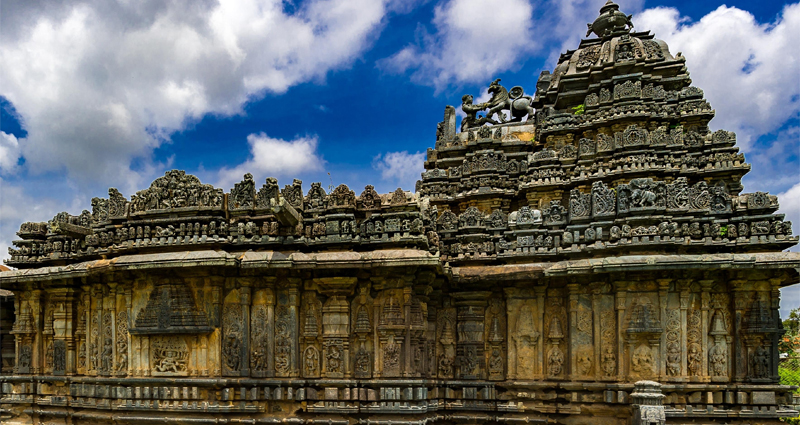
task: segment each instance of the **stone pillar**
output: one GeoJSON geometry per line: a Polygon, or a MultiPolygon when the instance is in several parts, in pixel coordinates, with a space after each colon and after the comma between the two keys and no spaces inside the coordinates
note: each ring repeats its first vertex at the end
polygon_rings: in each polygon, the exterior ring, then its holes
{"type": "Polygon", "coordinates": [[[293,327],[294,331],[291,335],[290,340],[291,353],[290,354],[290,377],[299,377],[299,351],[297,334],[299,329],[299,305],[300,301],[298,284],[299,286],[299,279],[296,279],[291,285],[288,290],[288,304],[290,317],[290,321],[293,327]]]}
{"type": "Polygon", "coordinates": [[[709,343],[708,339],[710,319],[710,291],[715,281],[713,280],[707,279],[705,280],[700,280],[702,290],[701,299],[701,342],[702,370],[701,374],[705,382],[709,382],[708,355],[708,351],[709,343]]]}
{"type": "Polygon", "coordinates": [[[771,286],[770,306],[773,320],[772,319],[773,326],[775,330],[770,339],[770,352],[771,356],[770,367],[770,375],[775,383],[779,383],[780,377],[778,371],[778,365],[779,351],[778,346],[780,339],[785,332],[782,323],[780,315],[780,289],[781,279],[768,279],[771,286]]]}
{"type": "Polygon", "coordinates": [[[53,375],[74,375],[76,372],[76,345],[73,334],[74,325],[73,320],[74,315],[73,310],[75,299],[75,290],[68,288],[58,288],[52,290],[50,294],[51,302],[53,305],[53,342],[54,346],[53,359],[53,375]]]}
{"type": "Polygon", "coordinates": [[[35,348],[34,343],[37,331],[34,312],[29,301],[31,294],[26,292],[17,292],[14,297],[15,311],[15,320],[13,328],[11,332],[15,337],[15,351],[16,355],[14,372],[18,374],[27,374],[32,373],[35,348]]]}
{"type": "Polygon", "coordinates": [[[485,363],[484,359],[485,335],[485,311],[491,292],[461,292],[454,295],[457,313],[456,361],[457,379],[485,379],[485,363]]]}
{"type": "MultiPolygon", "coordinates": [[[[625,326],[624,324],[627,296],[627,291],[623,290],[618,290],[616,294],[616,301],[615,306],[617,313],[617,376],[620,377],[626,376],[630,373],[629,366],[629,362],[625,360],[625,346],[626,340],[624,330],[625,326]]],[[[622,282],[618,282],[619,287],[624,287],[622,282]]]]}
{"type": "Polygon", "coordinates": [[[276,296],[273,288],[267,288],[265,298],[265,303],[267,311],[267,328],[266,332],[267,338],[267,350],[266,354],[267,362],[265,377],[275,377],[275,359],[274,355],[275,351],[275,312],[276,296]]]}
{"type": "Polygon", "coordinates": [[[32,312],[34,331],[33,338],[31,342],[32,350],[32,356],[30,372],[35,375],[43,373],[44,359],[44,343],[43,334],[44,310],[42,306],[42,301],[43,293],[39,290],[35,290],[30,292],[29,304],[32,312]]]}
{"type": "MultiPolygon", "coordinates": [[[[125,312],[125,319],[127,319],[127,323],[125,323],[125,330],[130,329],[133,324],[133,297],[131,293],[131,286],[125,289],[125,295],[123,299],[125,312]]],[[[125,355],[127,356],[127,365],[124,371],[122,371],[125,376],[129,376],[131,373],[131,360],[133,357],[133,350],[131,338],[131,333],[126,332],[125,338],[127,339],[126,347],[128,351],[125,355]]]]}
{"type": "Polygon", "coordinates": [[[349,335],[350,331],[349,322],[350,320],[348,303],[343,295],[331,295],[325,303],[322,309],[323,339],[323,349],[322,353],[324,362],[324,372],[326,377],[331,378],[344,378],[346,374],[350,375],[349,364],[349,335]]]}
{"type": "Polygon", "coordinates": [[[103,339],[102,324],[103,301],[102,297],[103,295],[102,288],[98,285],[93,285],[91,292],[91,318],[89,326],[90,331],[89,335],[90,347],[90,376],[97,376],[102,368],[101,361],[103,339]]]}
{"type": "Polygon", "coordinates": [[[749,300],[748,294],[744,289],[745,280],[733,280],[729,282],[733,292],[734,308],[733,332],[734,338],[734,381],[739,382],[743,382],[747,375],[747,349],[744,342],[743,331],[746,308],[749,300]]]}
{"type": "Polygon", "coordinates": [[[151,370],[150,339],[150,335],[143,335],[139,338],[141,341],[141,352],[139,356],[141,360],[142,370],[142,376],[151,376],[151,370]]]}
{"type": "Polygon", "coordinates": [[[543,379],[546,373],[546,370],[544,366],[545,336],[546,338],[545,321],[545,308],[546,286],[536,286],[534,290],[536,298],[538,317],[538,323],[539,327],[538,332],[538,338],[536,351],[537,355],[536,364],[539,367],[534,370],[537,372],[536,379],[543,379]]]}
{"type": "Polygon", "coordinates": [[[568,294],[568,334],[568,347],[567,358],[569,358],[569,372],[572,379],[577,378],[578,344],[578,329],[577,329],[579,297],[578,293],[581,285],[576,283],[567,284],[568,294]]]}
{"type": "MultiPolygon", "coordinates": [[[[210,334],[207,339],[207,362],[209,369],[210,376],[219,377],[222,372],[221,365],[222,360],[220,356],[222,340],[221,339],[221,331],[210,334]]],[[[212,328],[222,328],[222,311],[223,299],[222,294],[224,282],[214,279],[211,283],[211,301],[212,309],[209,323],[212,328]]]]}
{"type": "Polygon", "coordinates": [[[411,326],[411,306],[412,288],[409,286],[404,286],[403,291],[403,309],[405,321],[404,323],[405,331],[404,329],[403,358],[402,376],[407,377],[411,377],[413,373],[412,361],[413,357],[413,350],[411,326]]]}
{"type": "Polygon", "coordinates": [[[660,379],[665,380],[668,374],[667,371],[667,344],[666,340],[667,334],[667,316],[668,292],[671,279],[657,279],[659,290],[659,313],[661,325],[666,331],[661,334],[659,346],[659,363],[658,370],[655,372],[661,377],[660,379]]]}
{"type": "Polygon", "coordinates": [[[688,291],[688,281],[685,285],[681,285],[684,289],[680,292],[681,338],[681,368],[683,377],[688,375],[688,357],[687,353],[688,351],[686,333],[688,323],[687,321],[687,317],[689,305],[689,299],[690,295],[688,291]]]}
{"type": "Polygon", "coordinates": [[[83,291],[75,294],[74,301],[75,320],[74,325],[75,363],[74,362],[75,369],[74,374],[78,375],[82,375],[86,373],[86,363],[87,359],[86,348],[86,309],[85,307],[89,296],[83,291]]]}
{"type": "Polygon", "coordinates": [[[273,288],[265,288],[261,285],[257,285],[252,296],[249,340],[250,352],[250,376],[261,378],[274,376],[274,312],[275,296],[273,288]]]}
{"type": "Polygon", "coordinates": [[[110,290],[104,290],[101,300],[100,319],[100,338],[101,342],[100,351],[100,374],[103,376],[110,376],[115,368],[115,310],[116,284],[112,282],[109,286],[110,290]]]}
{"type": "Polygon", "coordinates": [[[251,296],[251,287],[247,286],[240,287],[240,295],[239,299],[241,306],[242,317],[241,321],[242,331],[242,339],[241,343],[242,347],[242,353],[241,357],[242,361],[240,372],[241,372],[240,376],[250,376],[250,306],[252,297],[251,296]]]}

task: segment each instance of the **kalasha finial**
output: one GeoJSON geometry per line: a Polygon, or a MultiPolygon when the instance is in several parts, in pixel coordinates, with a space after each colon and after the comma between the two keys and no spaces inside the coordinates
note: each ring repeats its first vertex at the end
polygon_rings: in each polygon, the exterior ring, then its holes
{"type": "Polygon", "coordinates": [[[626,15],[619,11],[619,6],[611,0],[608,0],[600,10],[600,15],[593,23],[587,24],[588,28],[586,38],[593,33],[600,37],[622,34],[630,32],[634,25],[631,20],[632,15],[626,15]]]}

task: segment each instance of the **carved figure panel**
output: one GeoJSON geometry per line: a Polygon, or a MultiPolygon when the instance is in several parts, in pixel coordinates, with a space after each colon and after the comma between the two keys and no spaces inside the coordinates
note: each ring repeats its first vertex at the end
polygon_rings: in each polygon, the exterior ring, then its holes
{"type": "Polygon", "coordinates": [[[148,189],[138,192],[131,197],[130,210],[132,214],[155,210],[161,210],[188,207],[213,208],[221,208],[224,194],[222,189],[216,189],[212,185],[202,184],[196,176],[186,174],[184,170],[170,170],[153,182],[148,189]]]}
{"type": "Polygon", "coordinates": [[[373,326],[373,299],[369,294],[369,288],[363,285],[351,303],[350,313],[351,347],[355,347],[355,355],[353,359],[353,370],[356,377],[363,378],[367,378],[371,377],[372,368],[373,326]]]}
{"type": "Polygon", "coordinates": [[[648,341],[644,341],[634,348],[631,357],[631,370],[633,375],[643,378],[652,377],[656,372],[656,362],[652,347],[650,345],[648,341]]]}
{"type": "Polygon", "coordinates": [[[484,321],[485,328],[486,342],[484,350],[487,356],[486,362],[488,375],[488,379],[493,380],[503,380],[505,375],[506,341],[506,323],[505,306],[503,300],[498,297],[490,299],[486,313],[486,317],[484,321]]]}
{"type": "Polygon", "coordinates": [[[320,372],[320,359],[319,352],[318,348],[314,345],[310,345],[306,347],[303,353],[303,376],[311,378],[319,376],[320,372]]]}
{"type": "Polygon", "coordinates": [[[154,376],[183,376],[188,375],[189,361],[189,356],[190,352],[187,344],[183,337],[175,336],[158,336],[151,338],[150,346],[151,358],[151,371],[154,376]]]}
{"type": "MultiPolygon", "coordinates": [[[[617,333],[616,320],[616,315],[612,308],[601,309],[600,318],[600,333],[601,339],[600,343],[602,376],[607,377],[612,377],[617,374],[616,337],[617,333]]],[[[607,304],[613,305],[613,300],[608,300],[607,304]]]]}
{"type": "Polygon", "coordinates": [[[129,339],[128,326],[128,318],[127,311],[120,311],[117,315],[117,331],[116,340],[117,362],[117,372],[123,374],[127,374],[128,364],[128,343],[129,339]]]}
{"type": "Polygon", "coordinates": [[[279,305],[276,309],[275,332],[275,370],[278,376],[287,376],[291,371],[291,356],[293,332],[292,316],[287,306],[283,305],[279,305]]]}
{"type": "Polygon", "coordinates": [[[438,345],[437,353],[438,375],[441,378],[454,378],[456,331],[456,318],[455,309],[451,308],[442,308],[437,313],[437,329],[436,334],[438,345]]]}
{"type": "Polygon", "coordinates": [[[667,374],[670,376],[680,376],[682,373],[681,362],[681,325],[680,310],[676,309],[668,309],[666,321],[666,348],[667,352],[666,356],[667,374]]]}
{"type": "Polygon", "coordinates": [[[223,324],[222,347],[223,371],[227,374],[238,375],[243,365],[243,360],[244,356],[243,352],[244,348],[243,341],[242,306],[239,304],[225,304],[223,312],[223,324]]]}
{"type": "Polygon", "coordinates": [[[250,362],[250,367],[253,372],[265,372],[268,367],[268,333],[269,323],[267,308],[265,305],[256,305],[252,307],[252,317],[250,329],[250,335],[251,339],[250,344],[251,351],[250,362]]]}

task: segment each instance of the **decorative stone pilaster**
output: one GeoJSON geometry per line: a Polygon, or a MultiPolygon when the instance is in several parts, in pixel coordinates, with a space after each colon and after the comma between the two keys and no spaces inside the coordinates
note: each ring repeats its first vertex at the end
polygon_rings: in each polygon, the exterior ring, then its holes
{"type": "Polygon", "coordinates": [[[532,290],[513,287],[504,289],[506,301],[506,309],[508,333],[507,347],[508,351],[507,379],[534,379],[539,364],[538,359],[539,352],[538,347],[540,336],[540,322],[538,301],[532,290]]]}
{"type": "Polygon", "coordinates": [[[34,368],[35,343],[36,335],[36,321],[34,315],[34,311],[30,303],[30,294],[20,293],[15,299],[15,315],[16,319],[11,334],[15,335],[15,350],[16,354],[15,367],[15,373],[20,374],[30,374],[34,368]]]}
{"type": "Polygon", "coordinates": [[[464,292],[455,295],[457,314],[456,362],[457,378],[464,379],[485,379],[485,362],[484,358],[485,340],[485,311],[490,292],[464,292]]]}
{"type": "Polygon", "coordinates": [[[505,341],[507,333],[506,329],[507,327],[506,314],[502,298],[496,296],[490,299],[486,314],[485,325],[486,343],[485,347],[487,370],[487,379],[497,381],[503,380],[505,376],[507,354],[505,341]]]}
{"type": "Polygon", "coordinates": [[[350,362],[349,329],[349,307],[344,295],[332,295],[325,303],[322,310],[323,338],[323,356],[324,364],[323,368],[324,376],[331,378],[344,378],[346,374],[350,374],[349,366],[350,362]]]}
{"type": "Polygon", "coordinates": [[[275,292],[272,286],[274,284],[273,279],[260,279],[271,286],[266,288],[258,284],[254,289],[251,311],[249,343],[250,349],[250,376],[259,378],[275,376],[274,361],[274,328],[275,292]]]}
{"type": "Polygon", "coordinates": [[[617,290],[615,298],[616,321],[617,325],[616,330],[616,339],[617,345],[616,350],[617,356],[616,363],[617,377],[626,376],[629,372],[629,362],[622,360],[625,352],[625,336],[623,327],[626,311],[627,298],[628,292],[624,289],[625,285],[621,282],[616,283],[617,290]]]}
{"type": "Polygon", "coordinates": [[[547,292],[545,335],[547,339],[545,372],[548,379],[563,379],[568,372],[567,367],[564,340],[568,337],[567,318],[567,313],[564,303],[564,296],[561,289],[549,289],[547,292]]]}
{"type": "Polygon", "coordinates": [[[53,336],[52,373],[55,375],[75,374],[76,370],[76,345],[73,330],[75,326],[73,322],[74,313],[73,309],[75,298],[75,290],[68,288],[57,288],[52,291],[50,295],[50,302],[52,306],[52,315],[53,319],[52,326],[53,336]]]}
{"type": "Polygon", "coordinates": [[[358,293],[352,301],[350,312],[351,317],[350,322],[353,348],[355,352],[352,369],[354,378],[370,378],[372,375],[372,367],[374,351],[373,334],[373,322],[372,318],[373,300],[369,293],[369,284],[364,284],[358,289],[358,293]]]}
{"type": "Polygon", "coordinates": [[[593,347],[593,306],[592,299],[584,290],[582,284],[569,284],[569,343],[570,373],[573,379],[592,379],[594,374],[596,357],[593,347]]]}
{"type": "Polygon", "coordinates": [[[252,289],[248,286],[244,286],[240,288],[240,302],[242,314],[241,324],[242,328],[242,344],[241,357],[242,359],[240,373],[241,371],[241,376],[250,376],[250,355],[251,351],[250,346],[250,338],[247,337],[250,335],[250,307],[252,300],[252,289]]]}

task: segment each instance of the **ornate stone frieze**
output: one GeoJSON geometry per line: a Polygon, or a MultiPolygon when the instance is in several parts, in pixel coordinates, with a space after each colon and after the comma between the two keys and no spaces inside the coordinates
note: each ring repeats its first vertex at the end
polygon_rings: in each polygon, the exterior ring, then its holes
{"type": "Polygon", "coordinates": [[[224,194],[222,189],[217,189],[210,185],[201,183],[197,177],[187,174],[181,170],[167,171],[164,176],[155,180],[148,189],[138,192],[131,197],[130,208],[131,214],[137,214],[155,211],[170,210],[180,208],[204,208],[217,209],[222,207],[224,194]]]}

